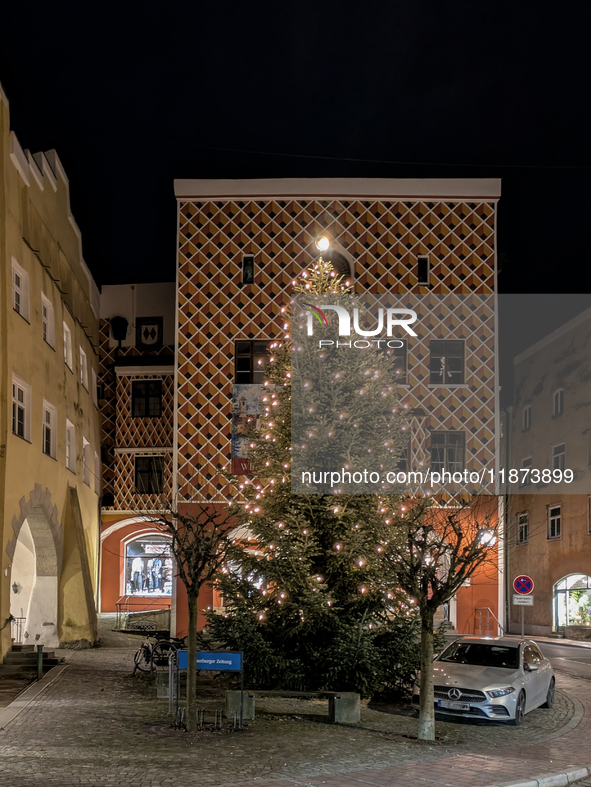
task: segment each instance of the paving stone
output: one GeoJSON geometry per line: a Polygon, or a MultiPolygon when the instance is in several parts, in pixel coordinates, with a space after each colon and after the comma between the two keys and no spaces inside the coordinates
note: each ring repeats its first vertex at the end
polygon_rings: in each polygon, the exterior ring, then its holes
{"type": "MultiPolygon", "coordinates": [[[[167,701],[155,699],[155,688],[147,679],[131,677],[134,653],[142,638],[104,631],[104,620],[100,635],[105,646],[95,650],[58,652],[67,659],[68,668],[19,714],[0,735],[0,784],[27,787],[121,786],[130,787],[193,787],[290,787],[320,785],[327,787],[406,787],[411,785],[477,787],[571,769],[576,765],[589,765],[586,742],[591,738],[591,682],[559,673],[556,703],[552,710],[540,709],[527,715],[521,728],[485,723],[440,721],[436,732],[444,740],[438,745],[421,744],[402,735],[417,733],[417,720],[395,708],[361,706],[361,722],[353,727],[340,727],[327,723],[327,701],[257,697],[257,719],[241,732],[187,734],[171,729],[167,701]]],[[[223,706],[223,686],[204,695],[201,705],[210,710],[223,706]]]]}

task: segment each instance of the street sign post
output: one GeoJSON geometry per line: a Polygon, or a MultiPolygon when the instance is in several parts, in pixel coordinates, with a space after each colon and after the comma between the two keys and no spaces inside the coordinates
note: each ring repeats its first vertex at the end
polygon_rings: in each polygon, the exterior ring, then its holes
{"type": "MultiPolygon", "coordinates": [[[[197,651],[196,670],[226,671],[240,672],[240,729],[242,729],[243,719],[243,652],[216,651],[197,651]]],[[[177,695],[177,712],[178,710],[178,700],[180,693],[178,677],[179,671],[188,669],[188,650],[180,649],[174,653],[170,663],[174,665],[176,671],[177,695]]],[[[172,681],[171,679],[169,685],[170,708],[172,711],[172,681]]]]}
{"type": "Polygon", "coordinates": [[[534,606],[534,596],[525,596],[513,594],[513,605],[522,606],[522,607],[529,606],[534,606]]]}
{"type": "Polygon", "coordinates": [[[524,637],[524,606],[533,606],[533,597],[529,596],[533,592],[534,586],[534,582],[532,578],[524,574],[516,576],[513,582],[513,588],[515,592],[513,599],[513,604],[521,606],[521,636],[524,637]],[[531,602],[525,601],[529,597],[531,598],[531,602]]]}

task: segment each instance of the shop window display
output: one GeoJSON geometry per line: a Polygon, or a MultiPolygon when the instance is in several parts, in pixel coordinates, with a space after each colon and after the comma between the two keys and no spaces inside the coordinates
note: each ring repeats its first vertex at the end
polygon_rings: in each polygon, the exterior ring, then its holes
{"type": "Polygon", "coordinates": [[[170,541],[164,538],[155,536],[147,536],[126,544],[126,595],[172,595],[172,563],[170,541]]]}

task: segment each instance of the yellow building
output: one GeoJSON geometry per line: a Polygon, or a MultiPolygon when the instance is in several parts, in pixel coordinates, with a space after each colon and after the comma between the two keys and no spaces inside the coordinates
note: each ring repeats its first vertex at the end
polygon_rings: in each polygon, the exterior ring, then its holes
{"type": "Polygon", "coordinates": [[[60,643],[95,644],[97,636],[95,599],[98,555],[100,480],[100,427],[96,385],[98,366],[98,316],[99,292],[82,257],[81,234],[70,212],[69,182],[55,151],[33,154],[23,150],[9,124],[8,100],[0,87],[0,532],[2,539],[0,586],[0,656],[11,648],[11,638],[20,643],[56,646],[60,643]]]}

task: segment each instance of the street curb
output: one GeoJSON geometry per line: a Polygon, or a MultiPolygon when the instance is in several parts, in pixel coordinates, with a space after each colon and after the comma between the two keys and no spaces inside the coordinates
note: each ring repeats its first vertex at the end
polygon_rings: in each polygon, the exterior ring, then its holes
{"type": "Polygon", "coordinates": [[[591,776],[591,767],[584,767],[553,774],[545,774],[529,779],[521,779],[517,781],[510,781],[489,785],[486,787],[564,787],[591,776]]]}
{"type": "Polygon", "coordinates": [[[51,668],[41,680],[34,683],[25,689],[16,699],[0,712],[0,732],[5,730],[6,728],[16,717],[22,711],[50,685],[68,666],[68,664],[56,666],[51,668]]]}

